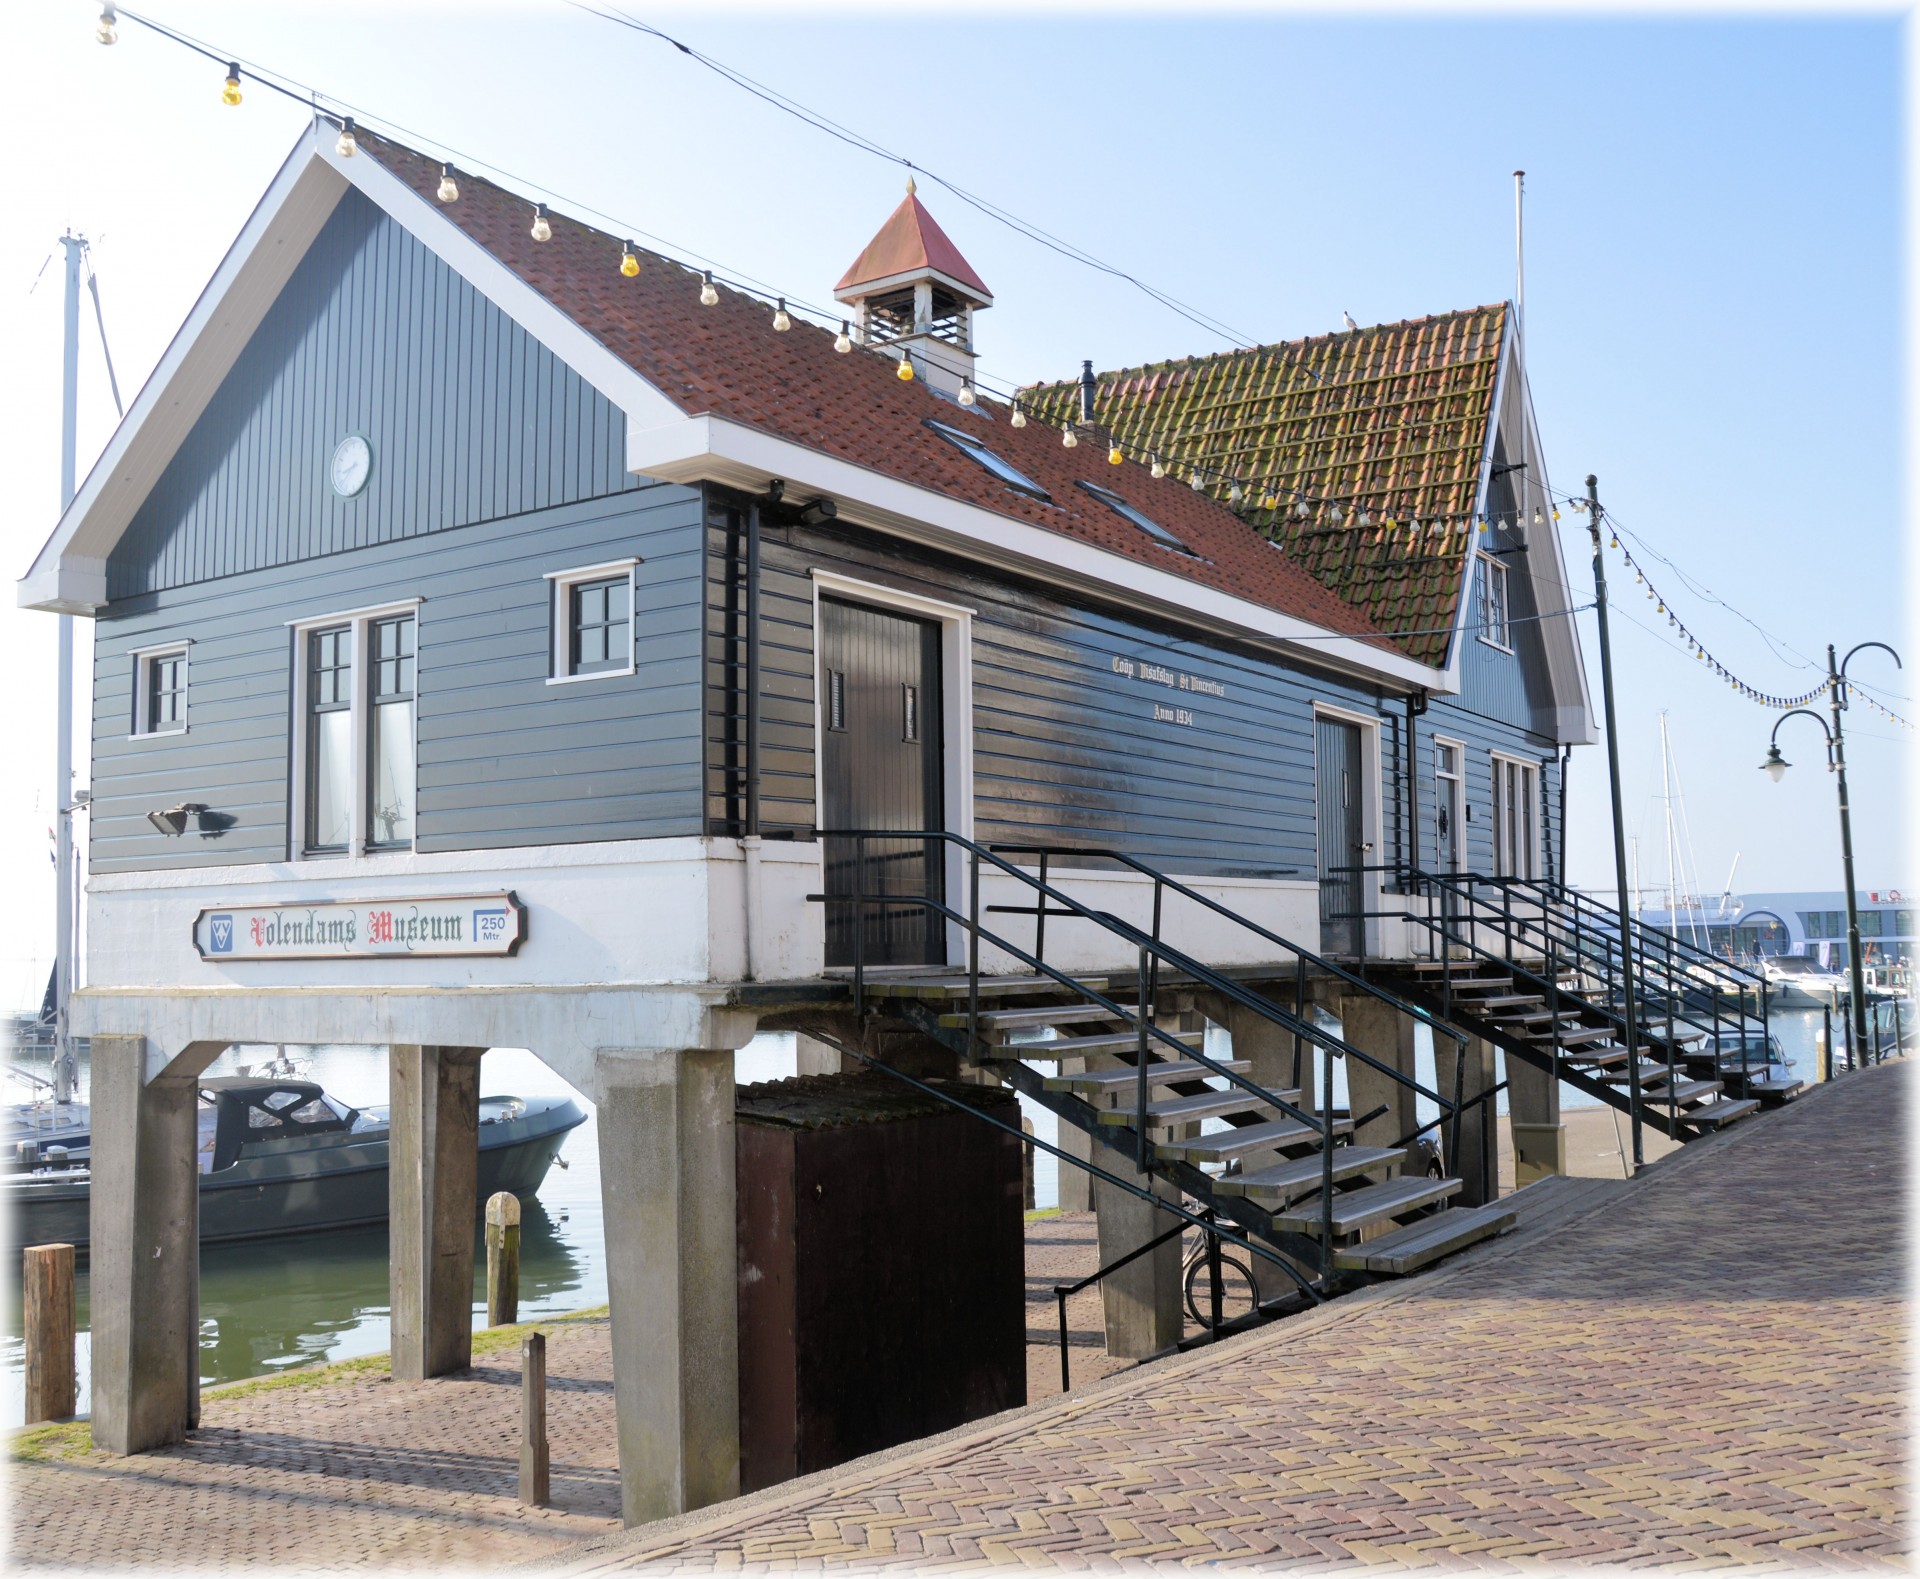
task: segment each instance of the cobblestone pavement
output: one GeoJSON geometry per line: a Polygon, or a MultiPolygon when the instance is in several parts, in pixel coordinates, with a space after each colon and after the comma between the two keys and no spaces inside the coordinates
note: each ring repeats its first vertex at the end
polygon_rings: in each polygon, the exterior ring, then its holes
{"type": "Polygon", "coordinates": [[[1243,1337],[1232,1348],[1170,1360],[928,1445],[857,1464],[585,1551],[570,1572],[860,1567],[920,1571],[1005,1565],[1110,1569],[1131,1564],[1762,1565],[1778,1569],[1903,1564],[1906,1550],[1904,1196],[1906,1065],[1869,1070],[1685,1152],[1551,1236],[1494,1244],[1436,1273],[1243,1337]]]}
{"type": "MultiPolygon", "coordinates": [[[[133,1563],[441,1568],[528,1561],[619,1530],[610,1352],[606,1319],[537,1324],[548,1336],[552,1508],[528,1510],[517,1503],[518,1347],[489,1357],[461,1376],[411,1386],[393,1383],[382,1369],[316,1386],[208,1392],[200,1430],[180,1448],[125,1460],[93,1455],[9,1465],[9,1562],[20,1565],[92,1568],[133,1563]]],[[[1091,1213],[1031,1222],[1027,1258],[1030,1397],[1059,1392],[1055,1283],[1075,1281],[1098,1265],[1091,1213]]],[[[1098,1290],[1069,1300],[1074,1385],[1123,1367],[1102,1348],[1098,1290]]]]}

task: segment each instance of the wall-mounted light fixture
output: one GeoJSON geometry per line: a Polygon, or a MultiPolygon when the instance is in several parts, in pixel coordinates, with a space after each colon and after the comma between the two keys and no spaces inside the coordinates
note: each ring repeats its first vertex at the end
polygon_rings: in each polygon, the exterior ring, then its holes
{"type": "Polygon", "coordinates": [[[159,833],[169,837],[179,837],[184,833],[189,817],[197,819],[209,809],[202,803],[182,803],[174,807],[163,810],[150,811],[147,815],[149,821],[159,833]]]}
{"type": "Polygon", "coordinates": [[[833,499],[825,497],[817,497],[803,507],[800,518],[806,525],[815,526],[835,520],[837,516],[837,505],[833,499]]]}

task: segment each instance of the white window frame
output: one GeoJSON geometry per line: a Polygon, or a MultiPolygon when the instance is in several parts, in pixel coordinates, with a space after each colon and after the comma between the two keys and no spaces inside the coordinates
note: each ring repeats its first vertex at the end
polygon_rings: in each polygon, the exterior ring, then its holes
{"type": "Polygon", "coordinates": [[[1544,868],[1542,815],[1540,809],[1540,763],[1511,753],[1492,751],[1489,755],[1492,778],[1491,790],[1494,875],[1515,877],[1525,880],[1538,879],[1544,868]],[[1508,766],[1518,767],[1527,802],[1528,822],[1531,832],[1528,873],[1508,872],[1502,869],[1507,841],[1506,817],[1511,814],[1502,789],[1503,769],[1508,766]]]}
{"type": "Polygon", "coordinates": [[[1511,595],[1510,568],[1504,561],[1483,550],[1477,556],[1481,567],[1479,641],[1500,651],[1511,653],[1511,595]],[[1494,604],[1492,594],[1493,577],[1497,573],[1499,580],[1499,600],[1500,619],[1497,630],[1491,617],[1494,604]]]}
{"type": "Polygon", "coordinates": [[[562,685],[632,676],[637,672],[637,589],[636,567],[644,561],[636,555],[596,564],[546,573],[544,577],[551,585],[549,663],[547,685],[562,685]],[[571,593],[574,588],[584,583],[615,578],[624,572],[627,578],[629,609],[625,667],[580,674],[569,673],[571,626],[571,593]]]}
{"type": "Polygon", "coordinates": [[[367,658],[369,626],[377,620],[410,614],[415,620],[415,698],[414,709],[415,821],[417,838],[419,762],[418,750],[421,632],[419,613],[423,600],[416,598],[286,622],[291,637],[292,681],[292,777],[289,801],[288,850],[294,861],[327,861],[412,853],[414,844],[384,844],[369,849],[366,804],[371,761],[367,658]],[[352,662],[349,711],[352,743],[352,798],[346,851],[308,851],[306,847],[306,810],[308,794],[308,638],[313,632],[338,626],[351,628],[352,662]]]}
{"type": "Polygon", "coordinates": [[[183,638],[132,651],[129,655],[133,660],[134,703],[132,732],[128,736],[129,741],[170,737],[187,733],[190,725],[190,659],[191,639],[183,638]],[[182,659],[182,709],[180,722],[161,728],[153,728],[150,716],[150,677],[152,661],[177,655],[182,659]]]}
{"type": "MultiPolygon", "coordinates": [[[[821,597],[839,597],[938,622],[941,634],[943,810],[944,829],[970,841],[974,838],[974,716],[972,666],[972,623],[977,610],[816,568],[809,572],[813,591],[814,671],[814,802],[817,812],[824,805],[825,739],[825,682],[820,663],[821,597]]],[[[948,844],[944,864],[945,891],[950,897],[964,892],[965,862],[961,848],[948,844]]],[[[946,927],[947,959],[951,963],[965,958],[965,941],[957,922],[946,927]]]]}

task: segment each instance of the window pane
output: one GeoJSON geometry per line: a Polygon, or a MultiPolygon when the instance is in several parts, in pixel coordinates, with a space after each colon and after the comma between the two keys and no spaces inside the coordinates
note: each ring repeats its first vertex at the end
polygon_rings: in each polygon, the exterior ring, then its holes
{"type": "Polygon", "coordinates": [[[314,713],[310,741],[311,771],[309,801],[309,847],[315,849],[346,848],[350,835],[352,757],[351,714],[345,707],[314,713]]]}
{"type": "Polygon", "coordinates": [[[631,660],[630,595],[629,579],[624,575],[572,586],[569,598],[569,674],[583,674],[628,668],[631,660]]]}
{"type": "Polygon", "coordinates": [[[369,842],[377,844],[409,844],[414,836],[415,773],[414,768],[414,704],[410,699],[379,704],[374,707],[370,795],[369,842]]]}

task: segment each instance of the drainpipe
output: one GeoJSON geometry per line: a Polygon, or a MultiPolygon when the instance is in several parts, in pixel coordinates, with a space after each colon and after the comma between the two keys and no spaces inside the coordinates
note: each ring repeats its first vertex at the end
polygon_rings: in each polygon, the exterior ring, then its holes
{"type": "Polygon", "coordinates": [[[1572,745],[1563,746],[1558,791],[1559,804],[1558,877],[1559,885],[1564,889],[1566,882],[1567,820],[1567,782],[1572,756],[1572,745]]]}

